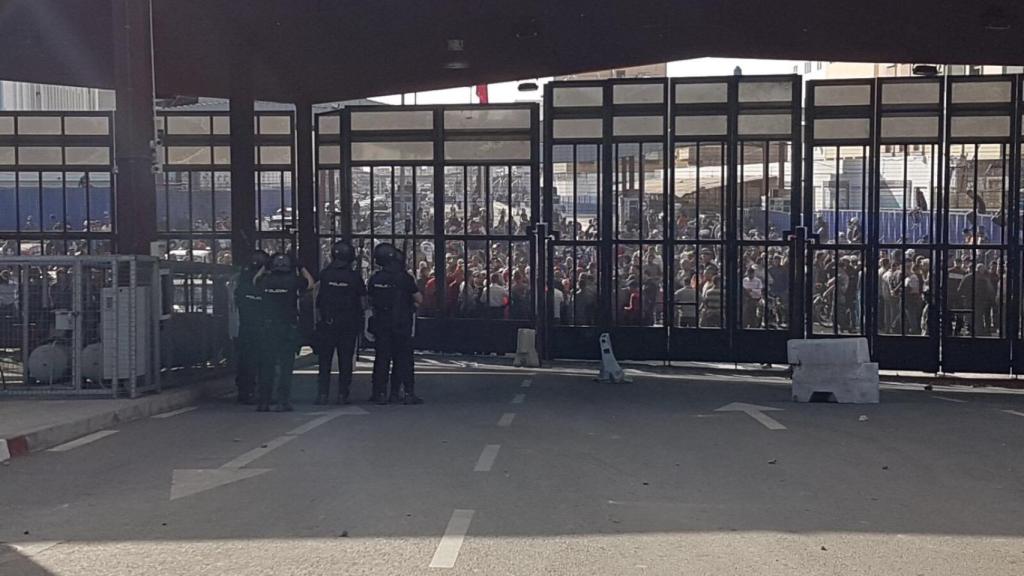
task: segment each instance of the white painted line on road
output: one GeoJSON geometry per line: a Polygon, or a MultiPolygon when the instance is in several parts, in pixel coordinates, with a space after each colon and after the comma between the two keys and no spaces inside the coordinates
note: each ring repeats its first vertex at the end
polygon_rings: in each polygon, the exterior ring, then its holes
{"type": "Polygon", "coordinates": [[[1021,412],[1013,410],[1003,410],[1003,412],[1013,415],[1024,417],[1024,412],[1021,412]]]}
{"type": "Polygon", "coordinates": [[[11,454],[9,449],[7,440],[0,437],[0,462],[5,462],[11,458],[11,454]]]}
{"type": "Polygon", "coordinates": [[[287,432],[286,435],[300,435],[308,432],[332,420],[349,412],[347,411],[337,411],[339,412],[330,413],[310,421],[287,432]]]}
{"type": "Polygon", "coordinates": [[[515,413],[505,413],[500,418],[497,425],[500,427],[510,427],[516,415],[515,413]]]}
{"type": "Polygon", "coordinates": [[[967,400],[952,398],[943,396],[936,395],[932,395],[931,397],[937,399],[949,402],[958,403],[966,403],[967,400]]]}
{"type": "Polygon", "coordinates": [[[235,469],[245,467],[273,450],[280,447],[297,438],[295,435],[285,435],[276,438],[231,460],[220,467],[224,469],[235,469]]]}
{"type": "Polygon", "coordinates": [[[516,394],[511,403],[514,404],[523,404],[525,400],[525,394],[516,394]]]}
{"type": "Polygon", "coordinates": [[[430,568],[454,568],[466,535],[475,512],[474,510],[455,509],[453,513],[445,532],[430,564],[430,568]]]}
{"type": "Polygon", "coordinates": [[[104,430],[85,436],[50,449],[48,450],[51,452],[65,452],[96,441],[106,437],[117,433],[117,430],[104,430]]]}
{"type": "Polygon", "coordinates": [[[296,439],[301,435],[343,415],[367,414],[367,412],[356,407],[350,409],[335,411],[310,421],[276,438],[229,461],[218,468],[212,469],[173,469],[170,497],[171,501],[260,475],[270,471],[266,468],[257,469],[245,467],[274,450],[296,439]]]}
{"type": "Polygon", "coordinates": [[[160,419],[165,419],[170,418],[175,416],[193,411],[198,409],[198,406],[192,406],[173,411],[159,414],[152,416],[153,418],[160,419]]]}
{"type": "Polygon", "coordinates": [[[772,407],[768,407],[743,403],[733,403],[714,410],[717,412],[743,412],[757,421],[770,430],[786,430],[787,428],[782,424],[762,412],[768,411],[780,411],[781,409],[772,407]]]}
{"type": "Polygon", "coordinates": [[[487,445],[483,450],[474,469],[474,472],[490,472],[492,469],[500,449],[500,445],[487,445]]]}
{"type": "Polygon", "coordinates": [[[527,378],[523,381],[521,385],[522,388],[530,388],[532,385],[532,379],[527,378]]]}

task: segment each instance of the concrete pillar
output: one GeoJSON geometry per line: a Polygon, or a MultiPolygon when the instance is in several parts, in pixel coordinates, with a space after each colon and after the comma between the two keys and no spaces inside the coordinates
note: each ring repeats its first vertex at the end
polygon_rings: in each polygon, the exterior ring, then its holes
{"type": "Polygon", "coordinates": [[[314,140],[312,102],[296,102],[296,160],[297,164],[296,175],[296,191],[298,246],[298,258],[300,263],[311,271],[319,270],[319,248],[316,232],[316,205],[314,140]]]}
{"type": "Polygon", "coordinates": [[[150,254],[150,243],[156,239],[156,187],[153,173],[154,107],[154,81],[151,0],[112,0],[112,27],[115,88],[116,92],[115,135],[116,195],[115,201],[116,251],[123,254],[150,254]]]}
{"type": "Polygon", "coordinates": [[[231,163],[232,256],[234,264],[241,265],[249,261],[256,244],[256,213],[255,150],[254,101],[251,88],[246,81],[233,82],[230,103],[231,163]]]}

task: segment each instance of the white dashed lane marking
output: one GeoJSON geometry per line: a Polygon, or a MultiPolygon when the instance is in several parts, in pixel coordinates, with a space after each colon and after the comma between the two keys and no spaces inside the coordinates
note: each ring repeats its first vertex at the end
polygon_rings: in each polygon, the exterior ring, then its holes
{"type": "Polygon", "coordinates": [[[516,394],[511,403],[514,404],[523,404],[526,398],[525,394],[516,394]]]}
{"type": "Polygon", "coordinates": [[[500,449],[500,445],[486,445],[483,450],[474,469],[474,472],[490,472],[492,469],[500,449]]]}
{"type": "Polygon", "coordinates": [[[506,413],[501,416],[498,422],[498,427],[510,427],[516,415],[515,413],[506,413]]]}

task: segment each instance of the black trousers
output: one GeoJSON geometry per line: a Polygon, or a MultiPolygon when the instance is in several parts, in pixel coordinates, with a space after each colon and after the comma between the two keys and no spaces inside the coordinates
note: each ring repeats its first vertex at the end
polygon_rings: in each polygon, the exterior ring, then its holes
{"type": "Polygon", "coordinates": [[[258,398],[260,404],[269,405],[272,397],[272,393],[279,405],[290,405],[291,388],[295,357],[299,343],[297,327],[288,325],[281,326],[268,325],[262,328],[262,343],[261,350],[258,398]]]}
{"type": "Polygon", "coordinates": [[[331,330],[325,327],[319,333],[319,363],[318,396],[326,396],[330,393],[331,370],[335,353],[337,353],[339,360],[339,383],[338,396],[346,398],[349,396],[353,370],[353,358],[359,333],[348,331],[331,330]]]}
{"type": "Polygon", "coordinates": [[[236,383],[239,398],[246,399],[253,398],[259,377],[259,364],[261,355],[260,342],[260,329],[258,324],[253,322],[240,323],[238,337],[236,341],[236,383]]]}
{"type": "Polygon", "coordinates": [[[398,396],[404,386],[406,395],[413,395],[415,389],[413,372],[412,339],[411,335],[404,333],[397,333],[383,330],[375,335],[375,356],[372,380],[373,386],[373,393],[375,397],[386,393],[390,372],[390,395],[398,396]]]}

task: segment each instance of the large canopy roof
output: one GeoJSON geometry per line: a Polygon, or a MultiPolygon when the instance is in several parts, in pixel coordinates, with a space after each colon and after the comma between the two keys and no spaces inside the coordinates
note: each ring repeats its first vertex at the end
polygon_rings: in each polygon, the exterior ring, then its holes
{"type": "MultiPolygon", "coordinates": [[[[1024,2],[1009,0],[882,0],[642,0],[152,0],[157,90],[160,95],[228,96],[234,72],[249,60],[257,99],[324,102],[374,95],[543,76],[705,56],[851,61],[1024,64],[1024,2]],[[463,40],[464,52],[450,52],[448,39],[463,40]],[[452,70],[445,64],[463,62],[469,68],[452,70]]],[[[111,0],[0,0],[0,79],[112,88],[113,84],[111,0]]]]}

